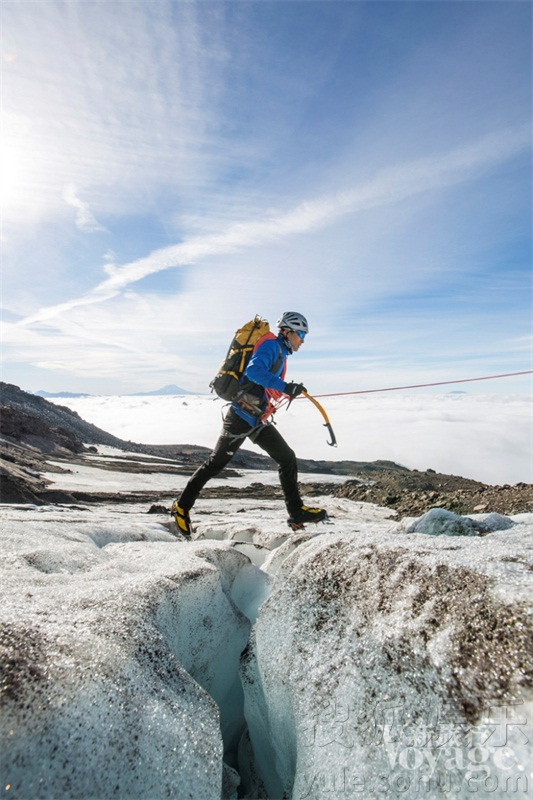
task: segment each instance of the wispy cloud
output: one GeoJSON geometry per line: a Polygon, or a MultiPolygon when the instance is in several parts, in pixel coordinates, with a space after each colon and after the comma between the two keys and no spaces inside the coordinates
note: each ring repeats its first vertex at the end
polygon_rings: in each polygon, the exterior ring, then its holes
{"type": "MultiPolygon", "coordinates": [[[[145,297],[128,292],[114,300],[111,305],[80,306],[67,315],[60,314],[54,318],[53,323],[21,327],[11,323],[2,323],[3,360],[6,365],[25,363],[38,370],[53,372],[56,376],[69,375],[89,381],[96,376],[114,384],[114,391],[120,384],[126,392],[131,387],[143,388],[147,376],[153,376],[150,381],[155,386],[177,381],[177,373],[185,385],[192,385],[200,391],[208,387],[204,377],[198,379],[197,357],[191,358],[191,349],[184,350],[185,337],[181,329],[169,328],[168,321],[173,319],[176,308],[172,298],[153,298],[152,302],[145,297]]],[[[209,372],[214,367],[208,364],[209,372]]]]}
{"type": "Polygon", "coordinates": [[[411,161],[382,170],[370,181],[357,187],[302,203],[295,208],[257,220],[235,223],[220,234],[193,237],[179,244],[155,250],[146,257],[118,267],[105,266],[110,276],[85,295],[60,304],[44,308],[20,321],[19,325],[24,326],[47,321],[74,308],[108,300],[133,283],[161,271],[193,264],[211,256],[225,254],[321,229],[345,215],[399,202],[420,193],[442,189],[473,179],[483,171],[517,155],[529,147],[529,131],[527,127],[495,133],[442,155],[411,161]]]}
{"type": "Polygon", "coordinates": [[[106,228],[98,222],[91,210],[88,203],[83,201],[78,197],[75,185],[71,183],[64,187],[64,198],[66,203],[76,209],[76,226],[82,231],[88,233],[105,232],[106,228]]]}

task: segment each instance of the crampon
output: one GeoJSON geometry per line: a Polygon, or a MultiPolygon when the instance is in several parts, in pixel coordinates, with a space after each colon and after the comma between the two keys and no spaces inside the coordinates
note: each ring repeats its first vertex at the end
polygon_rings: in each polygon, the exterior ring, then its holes
{"type": "Polygon", "coordinates": [[[303,530],[307,522],[315,523],[328,521],[329,519],[327,512],[323,509],[315,508],[310,508],[306,506],[302,506],[297,513],[292,515],[287,519],[287,523],[291,530],[296,531],[303,530]]]}

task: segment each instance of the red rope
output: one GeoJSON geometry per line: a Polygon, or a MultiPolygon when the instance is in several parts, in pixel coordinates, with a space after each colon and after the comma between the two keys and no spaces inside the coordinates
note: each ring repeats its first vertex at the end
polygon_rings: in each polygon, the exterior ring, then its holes
{"type": "Polygon", "coordinates": [[[431,383],[403,386],[392,387],[377,389],[364,390],[314,395],[316,397],[329,397],[371,393],[392,391],[415,388],[422,388],[443,385],[488,380],[529,374],[533,374],[533,370],[526,371],[518,372],[496,375],[448,381],[443,381],[431,383]]]}

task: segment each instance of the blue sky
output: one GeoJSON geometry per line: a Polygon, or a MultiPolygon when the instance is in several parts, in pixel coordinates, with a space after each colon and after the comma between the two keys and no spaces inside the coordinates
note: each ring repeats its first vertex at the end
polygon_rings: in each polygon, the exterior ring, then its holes
{"type": "MultiPolygon", "coordinates": [[[[32,390],[128,393],[174,383],[193,391],[206,391],[236,327],[258,312],[274,323],[282,310],[298,310],[307,315],[312,333],[290,365],[290,376],[304,381],[312,393],[358,390],[520,371],[531,369],[531,5],[527,2],[304,2],[9,2],[2,3],[3,196],[2,255],[3,379],[32,390]]],[[[530,391],[527,377],[465,386],[470,391],[530,391]]]]}

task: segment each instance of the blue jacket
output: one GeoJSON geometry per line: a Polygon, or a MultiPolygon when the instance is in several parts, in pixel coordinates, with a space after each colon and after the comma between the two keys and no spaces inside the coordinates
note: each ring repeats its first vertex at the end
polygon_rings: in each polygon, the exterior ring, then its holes
{"type": "MultiPolygon", "coordinates": [[[[241,380],[243,391],[248,391],[256,397],[262,409],[266,409],[267,399],[264,390],[266,388],[273,389],[281,392],[285,391],[286,383],[281,377],[287,357],[291,352],[283,336],[278,335],[276,339],[266,339],[251,357],[241,380]],[[279,360],[278,367],[273,373],[272,369],[279,360]]],[[[250,425],[255,426],[258,421],[258,415],[244,408],[234,401],[232,407],[236,413],[250,425]]]]}

